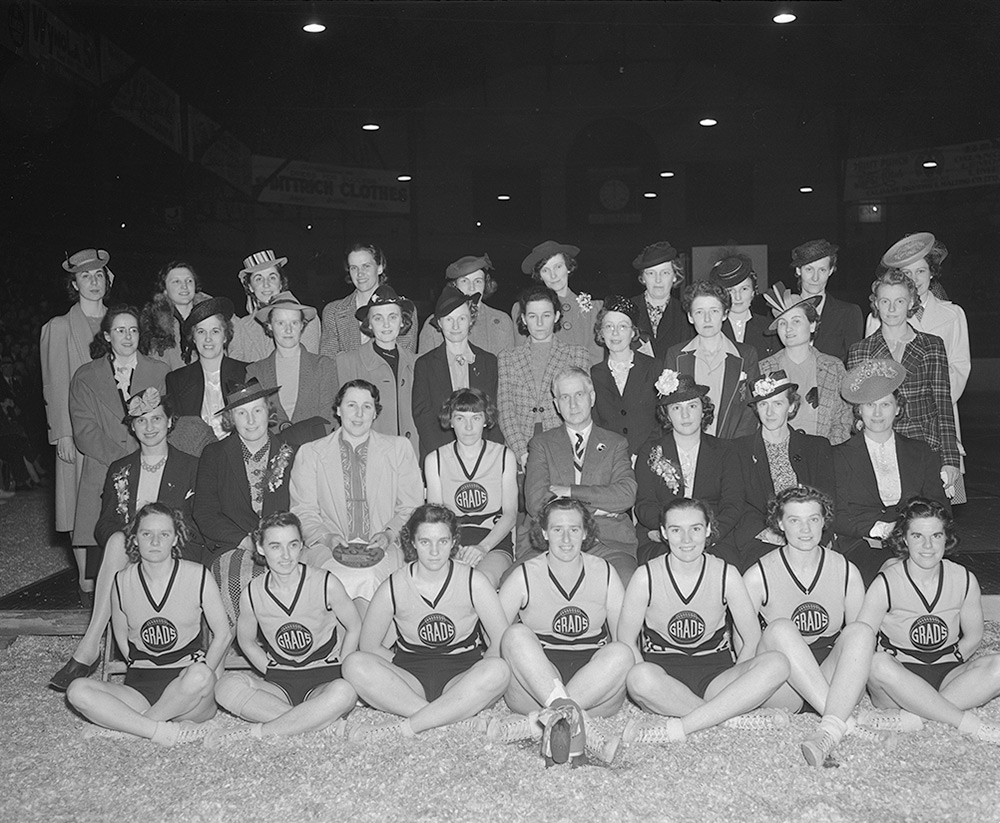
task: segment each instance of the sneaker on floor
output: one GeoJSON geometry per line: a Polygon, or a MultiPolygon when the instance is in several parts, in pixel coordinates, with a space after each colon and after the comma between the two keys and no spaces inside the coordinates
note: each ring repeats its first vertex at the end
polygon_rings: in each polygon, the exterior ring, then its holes
{"type": "Polygon", "coordinates": [[[825,729],[818,729],[801,744],[801,751],[807,763],[813,767],[822,767],[837,745],[832,735],[825,729]]]}
{"type": "Polygon", "coordinates": [[[346,738],[346,733],[347,721],[345,717],[341,717],[333,723],[321,730],[321,733],[327,736],[337,738],[346,738]]]}
{"type": "Polygon", "coordinates": [[[920,717],[909,712],[903,712],[898,709],[881,710],[871,709],[863,709],[858,711],[857,718],[858,725],[874,730],[904,732],[917,732],[923,728],[923,722],[920,717]]]}
{"type": "Polygon", "coordinates": [[[686,739],[680,719],[667,717],[649,717],[637,716],[629,720],[624,729],[621,737],[623,744],[642,743],[667,744],[682,742],[686,739]]]}
{"type": "Polygon", "coordinates": [[[624,749],[621,734],[606,735],[589,726],[586,736],[586,753],[591,762],[596,761],[611,767],[618,756],[624,749]]]}
{"type": "Polygon", "coordinates": [[[228,727],[217,727],[208,732],[203,739],[203,747],[214,750],[221,748],[230,743],[249,740],[253,738],[252,730],[254,724],[245,724],[243,725],[228,727]]]}
{"type": "Polygon", "coordinates": [[[1000,744],[1000,725],[985,722],[982,722],[978,731],[973,736],[981,741],[996,744],[1000,744]]]}
{"type": "Polygon", "coordinates": [[[494,718],[489,721],[486,732],[489,741],[507,743],[528,740],[539,740],[542,735],[542,725],[538,722],[539,718],[537,712],[530,715],[515,715],[507,717],[494,718]]]}
{"type": "Polygon", "coordinates": [[[139,737],[126,732],[115,730],[93,724],[89,724],[83,728],[83,739],[101,738],[122,739],[130,739],[135,740],[139,737]]]}
{"type": "Polygon", "coordinates": [[[351,729],[348,735],[348,739],[353,742],[379,740],[386,740],[401,739],[403,735],[401,727],[402,720],[396,720],[380,723],[359,723],[351,729]]]}
{"type": "Polygon", "coordinates": [[[204,738],[210,730],[204,724],[187,721],[169,721],[158,724],[156,732],[151,739],[156,744],[168,747],[192,743],[204,738]]]}
{"type": "Polygon", "coordinates": [[[736,716],[725,721],[722,725],[726,728],[748,730],[766,730],[787,728],[790,724],[789,712],[782,708],[763,708],[752,712],[736,716]]]}
{"type": "Polygon", "coordinates": [[[859,726],[855,726],[847,731],[847,736],[865,741],[881,747],[887,751],[895,747],[898,739],[896,732],[891,731],[868,729],[859,726]]]}
{"type": "Polygon", "coordinates": [[[486,718],[479,715],[474,716],[451,724],[445,728],[453,728],[474,734],[480,736],[486,734],[488,729],[488,722],[486,718]]]}

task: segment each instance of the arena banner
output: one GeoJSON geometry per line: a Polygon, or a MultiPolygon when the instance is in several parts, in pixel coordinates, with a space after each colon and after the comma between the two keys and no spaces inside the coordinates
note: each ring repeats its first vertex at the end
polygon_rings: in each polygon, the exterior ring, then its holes
{"type": "Polygon", "coordinates": [[[188,105],[187,110],[188,138],[188,148],[189,160],[202,166],[220,177],[242,192],[249,194],[251,189],[251,151],[249,147],[195,107],[188,105]]]}
{"type": "Polygon", "coordinates": [[[253,160],[253,188],[259,191],[257,201],[352,211],[400,214],[408,214],[410,210],[410,195],[409,184],[396,181],[396,173],[380,170],[350,168],[254,155],[253,160]]]}
{"type": "MultiPolygon", "coordinates": [[[[100,80],[97,47],[94,38],[89,34],[77,31],[36,0],[32,0],[28,9],[28,48],[30,56],[36,60],[49,62],[59,68],[61,74],[71,80],[81,81],[90,86],[97,86],[100,80]]],[[[8,8],[8,27],[19,28],[23,23],[18,16],[23,10],[23,5],[15,4],[8,8]]]]}
{"type": "Polygon", "coordinates": [[[923,149],[897,154],[848,159],[845,165],[844,201],[865,201],[900,195],[1000,184],[1000,139],[987,139],[979,141],[923,149]]]}

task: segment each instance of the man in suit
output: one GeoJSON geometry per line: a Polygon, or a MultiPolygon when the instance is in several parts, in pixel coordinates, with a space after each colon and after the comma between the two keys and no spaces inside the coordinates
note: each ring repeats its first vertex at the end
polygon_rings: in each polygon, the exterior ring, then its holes
{"type": "Polygon", "coordinates": [[[599,540],[592,553],[603,558],[613,565],[625,586],[636,568],[637,539],[629,514],[636,497],[636,482],[625,437],[595,426],[591,414],[595,399],[593,383],[585,370],[577,367],[561,369],[552,382],[552,395],[564,425],[535,435],[529,443],[525,485],[526,510],[533,519],[552,497],[571,497],[585,502],[599,527],[599,540]]]}
{"type": "Polygon", "coordinates": [[[851,345],[863,339],[864,323],[861,309],[857,305],[840,300],[826,293],[828,281],[836,271],[838,247],[823,238],[806,242],[792,250],[792,264],[799,282],[800,293],[805,297],[817,296],[821,298],[817,306],[820,322],[812,345],[819,351],[838,358],[846,363],[848,352],[851,345]]]}
{"type": "Polygon", "coordinates": [[[640,350],[652,356],[661,364],[671,346],[687,341],[691,334],[691,327],[679,301],[673,297],[673,291],[684,279],[683,261],[676,249],[667,241],[660,241],[644,248],[631,264],[639,273],[638,280],[644,288],[643,293],[631,298],[639,313],[638,326],[642,340],[649,345],[640,350]]]}

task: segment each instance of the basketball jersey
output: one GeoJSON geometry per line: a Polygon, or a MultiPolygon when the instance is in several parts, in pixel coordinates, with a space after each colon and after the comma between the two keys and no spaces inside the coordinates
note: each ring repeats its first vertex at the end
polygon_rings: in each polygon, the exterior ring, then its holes
{"type": "Polygon", "coordinates": [[[820,560],[813,580],[804,583],[798,580],[788,562],[784,546],[769,553],[758,561],[764,588],[764,595],[759,614],[762,627],[780,618],[790,619],[810,646],[818,648],[832,646],[846,622],[845,609],[850,564],[841,553],[821,548],[820,560]]]}
{"type": "Polygon", "coordinates": [[[888,608],[879,630],[879,646],[895,656],[902,662],[931,663],[964,662],[958,647],[960,635],[960,615],[971,584],[971,573],[964,567],[948,560],[941,560],[937,592],[931,601],[927,600],[910,577],[907,560],[896,564],[877,575],[886,589],[888,608]]]}
{"type": "Polygon", "coordinates": [[[648,598],[642,633],[642,653],[659,654],[677,653],[693,656],[706,655],[731,649],[727,625],[726,576],[728,564],[715,556],[704,554],[700,575],[692,591],[686,595],[682,594],[668,562],[668,554],[657,557],[646,565],[648,576],[648,598]]]}
{"type": "Polygon", "coordinates": [[[473,599],[472,584],[473,568],[450,560],[447,576],[439,592],[433,600],[427,599],[416,587],[414,577],[417,562],[413,561],[389,576],[389,583],[394,622],[397,634],[396,648],[399,652],[429,656],[452,655],[470,651],[483,646],[482,630],[473,599]]]}
{"type": "Polygon", "coordinates": [[[270,571],[252,580],[247,588],[250,604],[259,626],[258,637],[277,669],[300,670],[323,667],[339,662],[341,643],[339,623],[327,598],[327,588],[330,572],[300,563],[299,584],[290,605],[286,606],[271,590],[270,583],[272,575],[270,571]]]}
{"type": "Polygon", "coordinates": [[[526,603],[519,611],[520,621],[534,632],[543,648],[554,648],[566,650],[586,650],[599,648],[612,641],[607,621],[607,604],[611,567],[605,560],[590,554],[582,553],[583,565],[579,577],[567,592],[550,571],[546,553],[522,564],[521,571],[524,577],[526,603]]]}
{"type": "Polygon", "coordinates": [[[481,527],[490,531],[502,515],[502,478],[510,450],[502,444],[483,439],[480,456],[471,468],[464,464],[458,454],[456,443],[451,443],[435,451],[444,504],[457,514],[459,525],[481,527]]]}
{"type": "Polygon", "coordinates": [[[138,668],[151,668],[159,666],[182,668],[194,661],[196,655],[204,650],[202,639],[203,596],[208,570],[200,564],[175,558],[171,575],[162,597],[158,603],[151,593],[140,562],[132,564],[115,574],[115,587],[127,624],[128,653],[129,665],[138,668]]]}

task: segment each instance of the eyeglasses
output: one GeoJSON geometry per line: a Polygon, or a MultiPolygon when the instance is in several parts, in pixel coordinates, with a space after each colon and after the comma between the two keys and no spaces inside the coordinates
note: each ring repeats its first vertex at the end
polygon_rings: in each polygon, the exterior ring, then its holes
{"type": "Polygon", "coordinates": [[[127,336],[136,335],[140,332],[138,326],[126,327],[118,326],[111,329],[112,332],[121,336],[127,336]]]}

